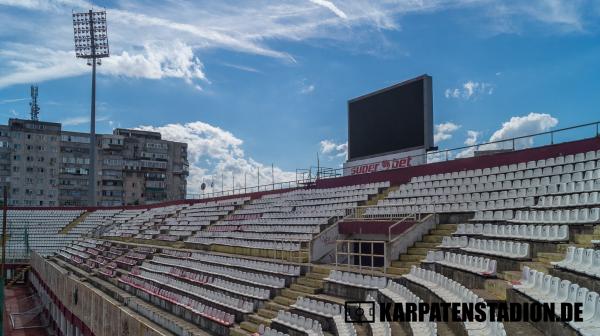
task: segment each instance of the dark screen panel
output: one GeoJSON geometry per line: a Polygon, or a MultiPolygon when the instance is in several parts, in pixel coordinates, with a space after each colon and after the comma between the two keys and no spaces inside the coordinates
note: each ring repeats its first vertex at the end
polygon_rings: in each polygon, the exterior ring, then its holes
{"type": "Polygon", "coordinates": [[[425,115],[428,107],[426,101],[431,97],[425,92],[428,86],[426,82],[427,77],[418,78],[414,80],[349,101],[349,159],[364,157],[411,148],[426,146],[426,122],[430,122],[425,115]]]}

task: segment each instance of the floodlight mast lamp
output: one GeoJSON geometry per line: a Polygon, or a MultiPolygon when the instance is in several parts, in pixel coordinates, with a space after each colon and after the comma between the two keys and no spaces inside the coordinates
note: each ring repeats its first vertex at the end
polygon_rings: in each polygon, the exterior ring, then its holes
{"type": "Polygon", "coordinates": [[[106,19],[106,12],[89,10],[88,12],[78,13],[73,13],[73,18],[74,38],[76,57],[87,59],[87,64],[92,66],[91,116],[90,123],[90,160],[88,173],[89,177],[89,206],[96,206],[96,154],[95,119],[96,79],[96,66],[101,64],[100,59],[109,56],[109,52],[106,19]]]}

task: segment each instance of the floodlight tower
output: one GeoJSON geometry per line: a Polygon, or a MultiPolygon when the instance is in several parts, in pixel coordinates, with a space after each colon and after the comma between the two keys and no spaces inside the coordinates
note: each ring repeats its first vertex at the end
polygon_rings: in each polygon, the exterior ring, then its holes
{"type": "Polygon", "coordinates": [[[88,173],[89,175],[89,206],[96,206],[96,175],[95,168],[96,164],[95,127],[95,104],[96,82],[96,65],[101,65],[101,58],[109,57],[109,49],[107,31],[106,12],[89,10],[88,12],[77,13],[73,13],[73,18],[74,38],[76,57],[87,59],[87,64],[92,66],[92,82],[91,105],[90,136],[90,161],[88,173]]]}

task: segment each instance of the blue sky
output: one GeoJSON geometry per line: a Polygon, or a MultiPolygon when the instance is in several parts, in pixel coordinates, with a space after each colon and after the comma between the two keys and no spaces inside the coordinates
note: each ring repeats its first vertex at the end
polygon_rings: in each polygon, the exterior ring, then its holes
{"type": "Polygon", "coordinates": [[[347,100],[388,85],[425,73],[433,76],[436,139],[440,148],[450,148],[599,120],[600,76],[599,2],[544,0],[520,1],[479,0],[449,1],[323,1],[154,1],[122,0],[89,2],[84,0],[0,0],[0,101],[0,123],[13,116],[27,117],[29,85],[36,82],[40,87],[41,119],[63,122],[66,130],[88,131],[90,83],[89,68],[72,53],[71,11],[85,10],[92,6],[107,8],[112,56],[98,69],[98,130],[107,133],[114,127],[142,127],[163,132],[165,138],[189,142],[192,170],[189,187],[193,192],[206,175],[235,174],[238,186],[245,172],[253,176],[260,167],[263,181],[269,181],[271,163],[275,163],[276,180],[293,179],[295,169],[315,165],[318,152],[323,164],[337,168],[345,157],[347,100]]]}

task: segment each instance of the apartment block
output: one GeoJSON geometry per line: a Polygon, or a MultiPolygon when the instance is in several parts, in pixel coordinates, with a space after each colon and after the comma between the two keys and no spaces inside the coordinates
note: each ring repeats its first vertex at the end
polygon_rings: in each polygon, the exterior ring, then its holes
{"type": "MultiPolygon", "coordinates": [[[[63,131],[60,123],[56,123],[17,119],[10,119],[8,125],[0,125],[0,185],[7,185],[9,189],[9,204],[15,206],[88,206],[90,161],[90,138],[88,133],[63,131]]],[[[188,175],[187,144],[163,140],[160,133],[126,129],[115,129],[112,134],[97,134],[96,139],[96,194],[97,206],[112,206],[155,203],[169,200],[184,199],[186,195],[186,179],[188,175]]]]}

